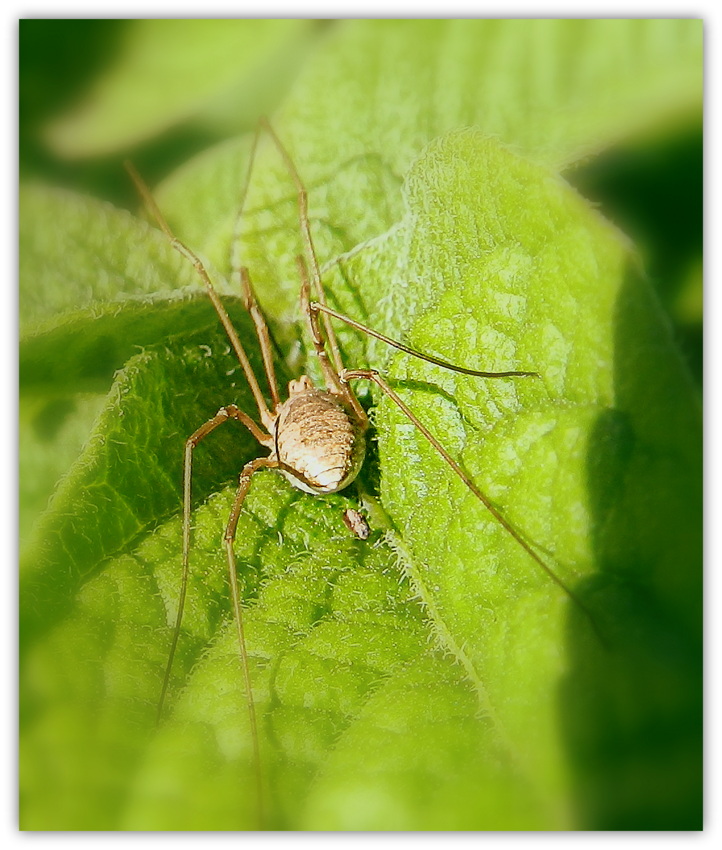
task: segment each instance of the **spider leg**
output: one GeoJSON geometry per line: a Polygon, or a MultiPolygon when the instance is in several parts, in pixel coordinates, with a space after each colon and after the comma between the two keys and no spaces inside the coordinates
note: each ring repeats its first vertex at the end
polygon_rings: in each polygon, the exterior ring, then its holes
{"type": "Polygon", "coordinates": [[[558,585],[585,614],[602,644],[607,645],[590,611],[581,600],[554,572],[542,559],[531,546],[479,488],[436,438],[417,417],[388,383],[376,370],[369,369],[361,370],[343,370],[339,377],[342,382],[354,380],[369,380],[375,383],[381,390],[401,411],[420,432],[473,494],[486,508],[497,521],[543,570],[554,583],[558,585]]]}
{"type": "Polygon", "coordinates": [[[244,304],[254,323],[261,350],[264,369],[273,403],[275,409],[280,403],[280,396],[274,368],[272,347],[268,327],[264,315],[259,306],[252,285],[248,269],[242,267],[239,271],[244,304]]]}
{"type": "Polygon", "coordinates": [[[227,556],[232,601],[237,631],[238,645],[246,693],[246,702],[248,710],[253,751],[253,760],[257,791],[257,808],[259,828],[263,825],[265,818],[264,808],[263,777],[257,724],[245,637],[233,546],[241,510],[249,489],[252,477],[259,469],[270,468],[278,468],[278,461],[267,457],[263,457],[247,462],[241,473],[238,487],[224,536],[224,540],[227,556]]]}
{"type": "MultiPolygon", "coordinates": [[[[307,192],[299,173],[289,153],[266,118],[261,118],[259,125],[268,133],[279,153],[297,189],[300,226],[311,272],[311,281],[314,294],[322,304],[326,304],[325,292],[322,281],[320,269],[312,237],[308,212],[308,199],[307,192]]],[[[337,374],[342,370],[343,365],[337,340],[333,327],[328,317],[324,314],[323,319],[324,328],[330,351],[331,360],[337,374]]]]}
{"type": "Polygon", "coordinates": [[[507,371],[495,372],[475,370],[453,364],[443,359],[428,355],[394,340],[331,308],[319,302],[310,302],[308,308],[312,314],[322,313],[331,316],[407,354],[458,373],[479,377],[490,378],[530,377],[542,378],[539,373],[530,371],[507,371]]]}
{"type": "Polygon", "coordinates": [[[188,438],[185,445],[184,466],[182,553],[182,567],[181,584],[178,599],[178,606],[172,639],[162,687],[157,709],[157,721],[161,718],[182,622],[188,582],[191,527],[191,492],[193,451],[200,442],[217,428],[233,417],[246,426],[256,439],[263,445],[269,445],[270,437],[262,431],[252,419],[233,404],[220,409],[216,415],[201,426],[188,438]]]}
{"type": "Polygon", "coordinates": [[[302,256],[296,256],[297,263],[302,283],[301,288],[301,300],[302,308],[308,319],[310,327],[312,340],[316,354],[320,362],[328,388],[332,392],[342,397],[352,410],[361,428],[366,429],[368,425],[368,418],[366,413],[348,384],[340,380],[340,375],[331,363],[325,347],[326,341],[319,325],[319,311],[313,311],[309,299],[310,287],[306,265],[302,256]]]}
{"type": "Polygon", "coordinates": [[[262,423],[267,428],[272,427],[273,417],[268,407],[252,368],[250,361],[226,310],[203,264],[197,255],[174,235],[146,185],[135,168],[130,162],[126,162],[125,166],[147,208],[155,219],[161,230],[165,233],[174,249],[192,263],[204,285],[208,296],[224,328],[243,370],[254,397],[262,423]]]}
{"type": "Polygon", "coordinates": [[[241,236],[243,217],[256,156],[261,128],[259,123],[254,133],[250,149],[244,182],[241,188],[239,205],[236,215],[231,244],[231,282],[241,289],[245,307],[254,322],[261,349],[264,367],[274,407],[278,406],[280,399],[273,361],[271,343],[265,318],[258,305],[252,286],[248,269],[242,265],[241,236]]]}

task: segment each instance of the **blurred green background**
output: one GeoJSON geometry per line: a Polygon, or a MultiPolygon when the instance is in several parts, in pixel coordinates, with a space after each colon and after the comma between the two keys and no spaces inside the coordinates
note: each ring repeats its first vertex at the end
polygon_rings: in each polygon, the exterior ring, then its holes
{"type": "MultiPolygon", "coordinates": [[[[166,606],[172,605],[177,567],[176,449],[213,406],[233,364],[226,357],[199,358],[198,342],[222,349],[204,309],[149,284],[149,302],[123,320],[124,288],[105,320],[103,295],[89,301],[99,320],[93,326],[82,312],[94,280],[133,279],[122,258],[124,226],[162,281],[192,288],[194,279],[164,246],[117,212],[139,208],[122,163],[130,157],[151,187],[171,177],[166,192],[182,233],[202,230],[208,210],[187,186],[214,186],[222,208],[201,247],[220,268],[236,189],[216,178],[242,168],[249,133],[260,115],[279,116],[279,130],[308,153],[304,167],[321,222],[346,251],[388,229],[400,215],[399,186],[428,141],[470,124],[568,181],[629,239],[657,296],[693,387],[684,403],[694,410],[702,392],[702,289],[703,155],[700,22],[619,22],[619,33],[591,20],[579,36],[574,23],[476,22],[469,36],[446,22],[24,20],[20,22],[19,129],[21,216],[21,330],[20,437],[21,647],[21,826],[28,829],[249,828],[254,816],[228,791],[244,780],[236,714],[221,717],[217,753],[196,718],[198,683],[180,700],[174,724],[155,731],[152,716],[167,645],[166,606]],[[394,163],[373,187],[368,221],[357,211],[365,200],[339,164],[377,157],[394,163]],[[78,227],[55,246],[46,224],[64,204],[65,190],[78,227]],[[346,198],[326,200],[324,185],[335,166],[346,198]],[[123,504],[152,490],[157,501],[123,515],[123,504]],[[140,435],[138,457],[123,447],[129,435],[140,435]],[[120,237],[104,243],[105,214],[120,237]],[[148,397],[163,399],[163,415],[142,404],[148,397]],[[110,260],[94,272],[91,259],[106,250],[110,260]],[[193,774],[210,760],[206,783],[193,774]]],[[[246,590],[254,601],[264,574],[280,585],[317,533],[316,554],[297,585],[276,594],[280,609],[291,597],[345,625],[345,608],[326,599],[319,578],[335,556],[350,599],[366,612],[385,599],[384,617],[401,632],[397,659],[409,667],[381,668],[399,690],[372,701],[371,674],[359,663],[341,684],[328,675],[362,743],[336,754],[339,718],[284,724],[284,706],[276,706],[276,746],[292,754],[276,768],[277,828],[696,829],[701,827],[701,612],[699,544],[701,483],[694,460],[701,436],[684,424],[687,447],[656,465],[663,503],[670,480],[694,496],[679,523],[679,617],[665,608],[654,584],[655,540],[646,539],[632,555],[622,533],[594,552],[613,567],[636,558],[644,577],[638,584],[622,574],[608,598],[625,640],[639,642],[616,666],[568,642],[576,678],[549,684],[567,698],[559,714],[572,791],[545,800],[541,778],[507,772],[504,749],[484,725],[462,674],[430,653],[412,664],[412,650],[432,644],[412,588],[397,579],[395,552],[336,543],[338,504],[312,505],[275,484],[263,483],[244,558],[256,571],[246,590]],[[438,692],[438,712],[459,712],[459,725],[429,732],[429,716],[412,719],[432,763],[464,765],[450,783],[433,768],[387,799],[332,784],[346,757],[364,753],[369,712],[393,712],[420,683],[438,692]]],[[[177,682],[223,649],[222,625],[228,602],[223,577],[211,568],[228,492],[198,513],[200,575],[177,682]]],[[[626,523],[609,507],[629,454],[649,450],[628,437],[628,422],[614,410],[597,422],[588,459],[591,499],[610,527],[626,523]]],[[[224,438],[199,465],[199,499],[225,487],[253,448],[224,438]]],[[[261,267],[282,228],[275,217],[248,238],[261,267]]],[[[290,350],[297,342],[280,308],[272,327],[290,350]]],[[[627,515],[641,524],[656,504],[641,493],[627,515]]],[[[209,703],[226,699],[217,673],[206,682],[209,703]]],[[[631,356],[624,362],[644,376],[653,375],[631,356]]]]}

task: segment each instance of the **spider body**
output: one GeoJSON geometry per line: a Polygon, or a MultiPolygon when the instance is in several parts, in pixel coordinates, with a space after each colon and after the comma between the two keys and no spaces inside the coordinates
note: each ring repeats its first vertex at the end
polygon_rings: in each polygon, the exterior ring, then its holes
{"type": "Polygon", "coordinates": [[[338,492],[350,484],[360,471],[365,455],[367,422],[361,420],[342,398],[331,392],[314,387],[307,375],[289,383],[289,397],[276,411],[274,450],[270,458],[276,459],[282,472],[295,487],[309,493],[325,494],[338,492]]]}

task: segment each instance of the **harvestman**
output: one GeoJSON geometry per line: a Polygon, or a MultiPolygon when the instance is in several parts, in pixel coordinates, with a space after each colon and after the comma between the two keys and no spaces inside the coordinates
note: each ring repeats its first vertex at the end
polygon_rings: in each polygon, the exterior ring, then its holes
{"type": "MultiPolygon", "coordinates": [[[[239,281],[244,303],[255,326],[272,403],[269,408],[244,349],[215,288],[199,257],[175,237],[143,181],[130,162],[125,165],[150,212],[175,249],[194,265],[234,349],[254,397],[261,425],[233,404],[225,406],[190,436],[185,445],[182,573],[177,615],[158,708],[161,716],[181,626],[188,581],[191,528],[191,475],[193,451],[200,441],[231,418],[241,422],[270,454],[247,462],[241,471],[239,484],[224,535],[233,608],[251,732],[259,814],[262,821],[262,773],[258,735],[233,548],[238,521],[254,473],[262,469],[279,469],[296,488],[315,494],[332,494],[350,485],[356,477],[364,460],[368,416],[349,385],[352,380],[368,380],[376,384],[416,427],[488,511],[546,573],[586,612],[586,608],[505,518],[396,393],[376,369],[344,369],[331,316],[410,355],[458,373],[487,378],[539,377],[538,373],[523,371],[488,372],[464,368],[412,349],[377,332],[327,306],[309,223],[306,191],[292,159],[269,123],[262,119],[254,137],[235,230],[232,263],[232,276],[239,281]],[[241,266],[238,249],[240,225],[261,130],[270,136],[296,186],[301,230],[306,257],[298,256],[296,260],[301,280],[301,304],[309,325],[312,342],[327,388],[317,389],[306,374],[289,382],[287,400],[281,400],[275,374],[269,331],[253,290],[248,269],[241,266]]],[[[359,512],[347,511],[343,520],[362,539],[369,531],[359,512]]]]}

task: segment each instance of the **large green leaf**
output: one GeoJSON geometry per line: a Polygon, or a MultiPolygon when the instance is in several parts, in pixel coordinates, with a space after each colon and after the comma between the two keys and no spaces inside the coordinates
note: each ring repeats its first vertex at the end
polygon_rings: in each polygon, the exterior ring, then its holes
{"type": "MultiPolygon", "coordinates": [[[[699,417],[691,384],[647,284],[636,273],[632,257],[620,237],[559,183],[473,134],[461,134],[432,149],[409,177],[409,208],[414,225],[407,249],[413,276],[427,280],[436,307],[411,321],[409,339],[426,350],[441,333],[454,342],[444,353],[457,362],[470,363],[484,350],[485,368],[531,368],[540,371],[544,386],[497,381],[492,385],[425,372],[424,379],[447,389],[447,399],[410,389],[407,403],[424,412],[437,434],[442,428],[473,477],[549,558],[556,571],[585,602],[604,641],[600,644],[581,610],[553,584],[459,482],[449,477],[433,451],[385,404],[379,412],[383,502],[400,531],[414,584],[433,615],[442,643],[462,661],[511,751],[551,795],[567,796],[570,784],[583,787],[587,777],[574,774],[577,756],[559,717],[586,711],[583,733],[595,744],[621,717],[592,713],[577,680],[590,678],[607,699],[633,698],[639,712],[638,747],[663,747],[669,735],[695,737],[699,692],[682,701],[666,691],[678,677],[692,688],[701,611],[699,515],[701,511],[699,417]],[[675,643],[681,655],[671,662],[665,651],[652,650],[662,634],[675,643]],[[464,218],[439,215],[443,198],[454,196],[464,218]]],[[[666,798],[668,775],[645,788],[650,809],[666,798]]],[[[411,382],[422,379],[418,366],[398,362],[392,374],[411,382]]],[[[611,767],[619,782],[629,765],[611,767]]]]}
{"type": "MultiPolygon", "coordinates": [[[[347,497],[315,498],[298,493],[272,472],[257,475],[240,521],[236,549],[243,592],[270,827],[297,829],[428,829],[693,828],[700,825],[700,418],[694,394],[657,304],[624,238],[559,179],[554,167],[627,130],[640,97],[651,104],[639,122],[658,120],[667,107],[651,97],[664,46],[696,39],[695,23],[616,22],[617,58],[603,62],[604,22],[473,24],[477,47],[493,33],[496,56],[481,87],[466,38],[456,24],[347,24],[335,30],[289,101],[278,124],[306,181],[319,257],[336,262],[326,276],[330,300],[344,311],[415,346],[474,369],[535,369],[542,377],[482,381],[394,355],[347,328],[339,329],[347,366],[382,365],[400,394],[577,597],[572,600],[488,513],[390,402],[373,393],[375,434],[368,485],[378,493],[370,542],[354,541],[340,521],[347,497]],[[536,80],[550,58],[593,66],[597,97],[575,96],[561,113],[557,96],[523,125],[523,79],[536,80]],[[419,65],[397,59],[425,52],[462,101],[475,107],[442,119],[419,65]],[[502,91],[516,83],[505,127],[486,120],[483,98],[502,91]],[[624,42],[641,63],[619,106],[624,42]],[[425,148],[430,138],[467,122],[485,129],[449,132],[425,148]]],[[[220,542],[234,492],[226,483],[258,450],[230,424],[198,447],[192,583],[166,713],[157,730],[153,720],[177,603],[180,547],[179,503],[183,439],[224,402],[254,410],[206,303],[177,297],[175,286],[192,287],[192,274],[151,229],[106,211],[103,218],[59,216],[52,240],[74,231],[81,281],[46,262],[43,229],[32,276],[65,275],[53,309],[33,309],[25,345],[27,394],[43,387],[42,361],[60,375],[66,350],[77,373],[83,360],[70,343],[100,328],[116,342],[96,375],[122,367],[88,445],[62,483],[26,552],[22,605],[24,618],[22,784],[25,828],[232,829],[257,825],[248,725],[220,542]],[[135,269],[104,289],[108,253],[135,269]]],[[[294,341],[290,317],[298,289],[293,260],[300,247],[293,185],[271,147],[259,159],[244,224],[244,256],[280,341],[294,341]]],[[[159,195],[177,232],[226,274],[238,183],[245,169],[247,139],[216,148],[178,173],[159,195]]],[[[683,49],[674,78],[680,103],[694,103],[696,66],[683,49]]],[[[249,319],[236,316],[244,342],[253,339],[249,319]]],[[[298,348],[291,345],[288,363],[297,369],[298,348]]]]}

